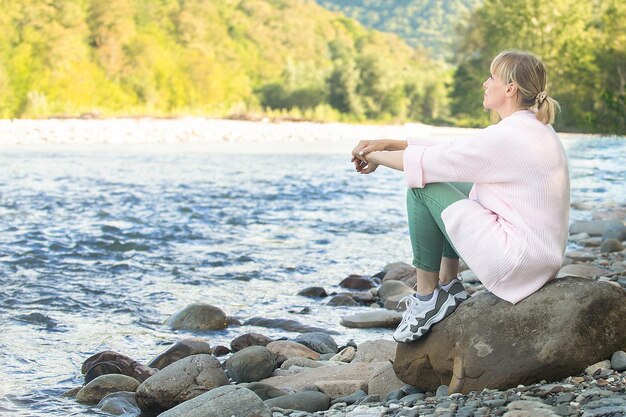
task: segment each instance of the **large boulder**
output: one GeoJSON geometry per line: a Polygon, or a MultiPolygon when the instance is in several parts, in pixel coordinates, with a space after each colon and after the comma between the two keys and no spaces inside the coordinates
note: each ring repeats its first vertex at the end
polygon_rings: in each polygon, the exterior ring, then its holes
{"type": "Polygon", "coordinates": [[[262,401],[255,393],[248,389],[237,386],[230,385],[216,388],[175,407],[163,413],[159,414],[159,417],[229,417],[233,416],[242,417],[272,417],[271,408],[262,401]]]}
{"type": "Polygon", "coordinates": [[[187,306],[180,311],[172,315],[166,322],[174,331],[179,329],[200,331],[219,330],[223,329],[227,327],[227,321],[226,314],[219,308],[208,304],[200,303],[195,303],[187,306]]]}
{"type": "Polygon", "coordinates": [[[626,326],[622,325],[626,313],[626,294],[621,288],[583,278],[570,277],[553,280],[538,291],[515,305],[498,298],[490,293],[477,295],[462,303],[453,314],[433,327],[427,335],[413,343],[397,345],[394,369],[401,380],[424,390],[435,391],[439,385],[449,385],[451,392],[481,391],[485,388],[504,389],[545,380],[552,381],[580,373],[589,365],[607,358],[614,352],[626,347],[626,326]]]}
{"type": "Polygon", "coordinates": [[[142,383],[137,390],[137,402],[142,411],[153,413],[166,410],[191,399],[212,389],[229,383],[218,359],[210,355],[204,354],[198,354],[181,359],[166,367],[142,383]]]}

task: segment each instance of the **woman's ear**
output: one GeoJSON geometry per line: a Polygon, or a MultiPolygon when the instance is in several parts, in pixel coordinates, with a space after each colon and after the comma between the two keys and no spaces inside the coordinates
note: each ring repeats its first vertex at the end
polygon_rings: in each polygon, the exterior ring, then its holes
{"type": "Polygon", "coordinates": [[[507,96],[511,97],[515,96],[518,90],[518,88],[514,83],[510,83],[507,88],[506,93],[507,96]]]}

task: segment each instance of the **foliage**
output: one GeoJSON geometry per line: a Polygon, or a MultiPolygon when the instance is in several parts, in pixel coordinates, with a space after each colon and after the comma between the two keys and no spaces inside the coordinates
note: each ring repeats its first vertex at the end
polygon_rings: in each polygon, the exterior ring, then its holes
{"type": "Polygon", "coordinates": [[[563,130],[625,133],[624,87],[626,83],[625,38],[626,6],[624,2],[609,0],[599,0],[592,2],[580,2],[576,0],[553,0],[549,3],[531,0],[515,2],[500,0],[485,0],[483,6],[476,9],[464,30],[464,40],[459,49],[460,61],[456,70],[451,95],[451,112],[454,117],[462,119],[473,118],[478,121],[488,120],[486,116],[470,103],[477,101],[481,93],[480,85],[487,76],[490,61],[501,50],[513,48],[532,51],[541,57],[547,67],[549,78],[548,92],[560,102],[563,110],[557,118],[556,128],[563,130]]]}
{"type": "MultiPolygon", "coordinates": [[[[401,93],[410,76],[434,80],[432,68],[439,68],[425,53],[414,50],[397,37],[367,30],[355,21],[325,10],[309,0],[115,0],[24,0],[19,2],[3,1],[4,12],[0,18],[0,113],[3,117],[46,117],[52,115],[74,115],[90,112],[106,115],[163,115],[187,113],[222,116],[243,110],[252,112],[270,109],[322,113],[347,120],[382,119],[406,115],[406,101],[401,93]]],[[[437,106],[445,108],[444,94],[438,98],[437,106]]],[[[412,112],[412,117],[423,118],[421,112],[412,112]]]]}
{"type": "Polygon", "coordinates": [[[431,55],[440,59],[452,59],[452,47],[456,39],[455,29],[459,22],[467,18],[468,14],[483,0],[327,0],[317,0],[319,4],[331,10],[338,11],[357,20],[366,26],[382,31],[394,33],[406,40],[412,47],[427,48],[431,55]]]}

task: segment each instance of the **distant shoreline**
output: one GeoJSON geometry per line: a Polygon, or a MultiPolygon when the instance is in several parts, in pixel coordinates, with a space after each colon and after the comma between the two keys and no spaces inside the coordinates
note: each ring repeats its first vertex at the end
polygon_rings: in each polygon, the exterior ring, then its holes
{"type": "MultiPolygon", "coordinates": [[[[225,153],[315,153],[332,154],[349,152],[358,141],[364,139],[405,139],[409,136],[446,139],[469,136],[480,129],[432,126],[418,123],[391,124],[381,125],[284,121],[276,123],[268,120],[260,121],[251,121],[194,117],[166,118],[146,118],[88,119],[68,118],[35,120],[27,119],[0,119],[0,149],[17,146],[22,149],[34,147],[38,149],[54,145],[70,145],[82,148],[86,146],[106,149],[114,145],[124,145],[124,149],[143,151],[150,149],[150,145],[166,145],[158,147],[167,150],[168,145],[177,146],[176,150],[183,150],[225,153]]],[[[563,137],[580,134],[559,133],[563,137]]]]}

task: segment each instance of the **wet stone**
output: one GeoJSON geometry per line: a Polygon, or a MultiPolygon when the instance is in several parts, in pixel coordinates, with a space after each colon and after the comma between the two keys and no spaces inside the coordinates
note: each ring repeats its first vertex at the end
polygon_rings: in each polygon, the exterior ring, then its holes
{"type": "Polygon", "coordinates": [[[308,287],[298,292],[298,295],[311,298],[322,298],[327,297],[327,293],[323,287],[308,287]]]}
{"type": "Polygon", "coordinates": [[[565,416],[576,415],[577,411],[572,407],[567,404],[558,404],[554,409],[555,413],[561,416],[565,416]]]}
{"type": "Polygon", "coordinates": [[[404,384],[406,385],[402,386],[401,390],[407,395],[419,393],[423,393],[423,391],[409,384],[404,384]]]}
{"type": "Polygon", "coordinates": [[[386,401],[395,400],[399,400],[406,395],[405,394],[402,390],[400,390],[390,391],[387,395],[385,399],[386,401]]]}
{"type": "Polygon", "coordinates": [[[507,400],[505,399],[493,399],[495,400],[491,400],[485,401],[483,403],[484,405],[489,407],[492,408],[504,406],[507,402],[507,400]]]}
{"type": "Polygon", "coordinates": [[[557,396],[554,403],[559,404],[564,403],[568,403],[574,400],[576,395],[572,392],[568,392],[566,393],[562,393],[557,396]]]}
{"type": "Polygon", "coordinates": [[[616,371],[621,372],[626,370],[626,352],[622,351],[616,351],[611,357],[611,368],[616,371]]]}
{"type": "Polygon", "coordinates": [[[357,401],[367,396],[366,392],[362,390],[359,390],[354,393],[347,396],[340,397],[332,401],[331,404],[344,403],[348,405],[354,404],[357,401]]]}
{"type": "Polygon", "coordinates": [[[401,402],[408,405],[409,404],[413,404],[418,401],[422,400],[425,398],[425,394],[421,393],[413,393],[415,394],[410,394],[405,396],[400,399],[401,402]]]}

